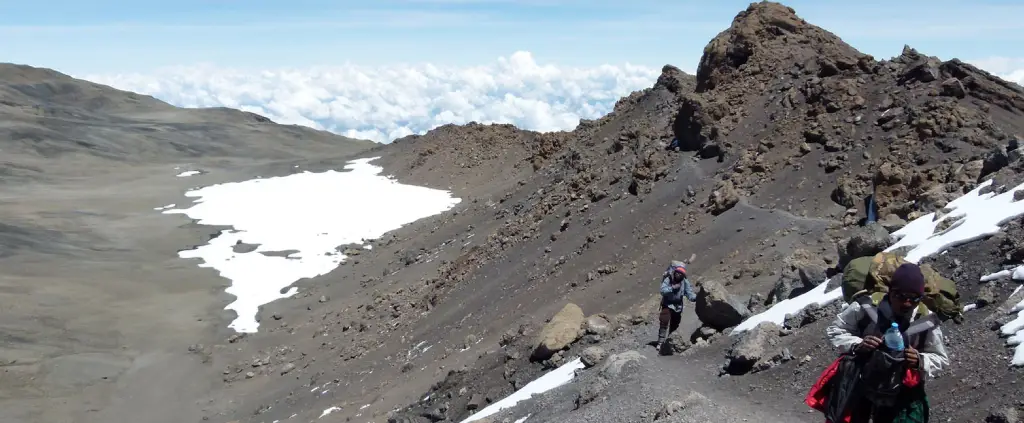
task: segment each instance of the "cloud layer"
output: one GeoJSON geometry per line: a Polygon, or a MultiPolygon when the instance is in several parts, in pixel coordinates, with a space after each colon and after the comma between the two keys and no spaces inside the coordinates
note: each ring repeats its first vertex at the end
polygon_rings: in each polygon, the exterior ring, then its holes
{"type": "Polygon", "coordinates": [[[304,125],[352,137],[387,142],[411,134],[420,134],[447,123],[511,123],[523,128],[541,131],[574,129],[581,118],[594,119],[608,113],[619,98],[652,85],[660,73],[660,69],[627,64],[577,68],[537,64],[530,52],[519,51],[487,65],[471,67],[448,67],[420,64],[371,67],[354,65],[254,71],[204,66],[172,68],[149,74],[121,74],[87,75],[82,78],[121,89],[148,94],[177,106],[190,107],[226,106],[264,115],[279,123],[304,125]]]}
{"type": "MultiPolygon", "coordinates": [[[[169,68],[155,73],[86,75],[82,78],[127,90],[148,94],[178,106],[189,107],[227,106],[264,115],[279,123],[304,125],[352,137],[387,142],[411,134],[420,134],[447,123],[510,123],[522,128],[540,131],[569,130],[575,127],[581,118],[595,119],[609,112],[617,100],[633,91],[652,86],[661,69],[627,64],[577,68],[537,63],[530,52],[520,51],[483,66],[463,67],[438,66],[427,63],[370,67],[354,65],[267,70],[242,70],[208,66],[169,68]]],[[[971,62],[1004,78],[1024,85],[1024,58],[987,58],[971,62]]]]}

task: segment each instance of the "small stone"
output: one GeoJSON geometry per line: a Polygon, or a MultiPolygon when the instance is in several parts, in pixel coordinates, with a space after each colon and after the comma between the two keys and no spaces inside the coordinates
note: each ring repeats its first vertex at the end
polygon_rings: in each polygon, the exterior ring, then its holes
{"type": "Polygon", "coordinates": [[[585,348],[580,355],[581,361],[585,367],[589,368],[594,366],[606,357],[607,353],[603,348],[595,346],[585,348]]]}
{"type": "Polygon", "coordinates": [[[292,363],[286,363],[281,369],[280,374],[283,375],[288,373],[295,369],[295,365],[292,363]]]}
{"type": "Polygon", "coordinates": [[[1012,407],[1007,407],[1000,410],[993,411],[989,413],[985,420],[986,423],[1019,423],[1019,417],[1016,408],[1012,407]]]}

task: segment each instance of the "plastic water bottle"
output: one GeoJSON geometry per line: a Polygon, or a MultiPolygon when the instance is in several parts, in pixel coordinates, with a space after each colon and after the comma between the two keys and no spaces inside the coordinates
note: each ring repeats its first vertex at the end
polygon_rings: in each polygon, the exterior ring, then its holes
{"type": "Polygon", "coordinates": [[[904,342],[897,323],[893,322],[888,330],[884,333],[884,342],[889,349],[893,351],[900,351],[904,350],[904,342]]]}

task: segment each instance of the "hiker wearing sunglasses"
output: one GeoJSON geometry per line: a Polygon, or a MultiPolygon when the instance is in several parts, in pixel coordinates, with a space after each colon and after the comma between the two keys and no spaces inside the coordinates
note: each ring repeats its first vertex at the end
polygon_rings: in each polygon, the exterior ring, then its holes
{"type": "Polygon", "coordinates": [[[928,407],[923,381],[927,377],[932,377],[949,363],[937,314],[932,312],[921,302],[925,295],[925,278],[919,266],[912,263],[903,263],[893,272],[887,293],[876,296],[860,295],[843,309],[825,332],[832,345],[848,356],[856,369],[858,384],[834,385],[852,387],[839,393],[834,387],[831,395],[842,396],[844,413],[850,416],[850,423],[874,422],[879,423],[914,421],[915,417],[926,416],[928,407]],[[903,340],[903,349],[889,347],[883,340],[885,331],[895,323],[903,340]]]}
{"type": "Polygon", "coordinates": [[[659,314],[659,331],[656,346],[659,352],[665,353],[664,346],[668,336],[677,329],[680,323],[684,297],[692,302],[696,300],[696,295],[688,278],[684,262],[673,261],[665,272],[660,286],[661,300],[661,310],[659,314]]]}

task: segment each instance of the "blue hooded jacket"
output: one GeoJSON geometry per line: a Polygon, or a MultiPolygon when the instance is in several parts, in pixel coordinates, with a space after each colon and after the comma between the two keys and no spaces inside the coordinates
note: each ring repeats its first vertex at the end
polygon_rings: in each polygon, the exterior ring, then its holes
{"type": "Polygon", "coordinates": [[[682,312],[683,308],[683,299],[684,297],[692,301],[696,301],[696,295],[688,278],[684,277],[680,289],[673,289],[671,285],[672,283],[671,268],[665,274],[661,284],[660,291],[662,296],[661,307],[667,307],[677,312],[682,312]]]}

